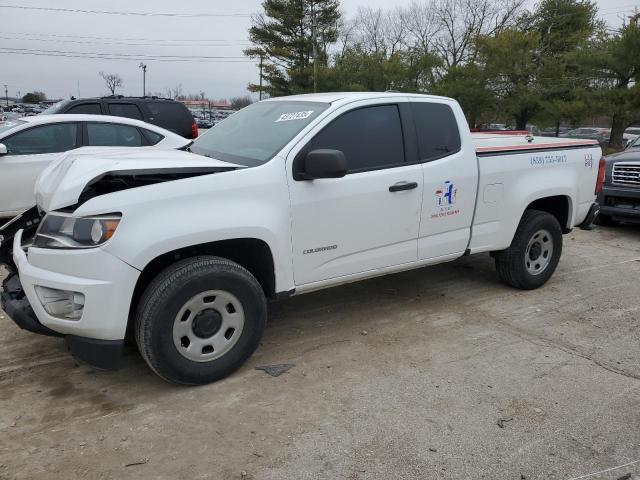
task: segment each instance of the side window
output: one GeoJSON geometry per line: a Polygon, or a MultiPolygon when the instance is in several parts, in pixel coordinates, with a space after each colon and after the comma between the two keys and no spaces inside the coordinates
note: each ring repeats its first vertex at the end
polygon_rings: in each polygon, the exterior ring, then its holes
{"type": "Polygon", "coordinates": [[[61,123],[59,124],[47,125],[33,128],[23,131],[3,140],[9,155],[30,155],[62,152],[78,148],[77,137],[77,123],[61,123]]]}
{"type": "Polygon", "coordinates": [[[108,103],[108,110],[110,115],[118,116],[135,119],[142,120],[143,116],[140,110],[137,105],[129,103],[108,103]]]}
{"type": "Polygon", "coordinates": [[[420,158],[423,162],[437,159],[459,151],[461,147],[460,135],[456,119],[452,110],[448,105],[435,103],[427,103],[417,102],[411,104],[416,130],[418,142],[420,158]]]}
{"type": "Polygon", "coordinates": [[[137,128],[131,126],[111,123],[87,123],[87,132],[88,140],[87,144],[90,146],[115,146],[138,147],[146,144],[137,128]]]}
{"type": "Polygon", "coordinates": [[[71,114],[95,114],[99,115],[102,114],[101,108],[98,103],[88,103],[76,105],[72,107],[64,113],[71,114]]]}
{"type": "Polygon", "coordinates": [[[349,173],[387,167],[401,164],[405,161],[403,137],[399,111],[397,105],[385,105],[362,108],[346,113],[335,120],[322,130],[311,142],[311,149],[333,149],[343,151],[347,160],[349,173]]]}
{"type": "Polygon", "coordinates": [[[155,145],[165,138],[164,137],[164,136],[158,133],[151,131],[152,130],[143,129],[143,132],[149,142],[150,145],[155,145]]]}

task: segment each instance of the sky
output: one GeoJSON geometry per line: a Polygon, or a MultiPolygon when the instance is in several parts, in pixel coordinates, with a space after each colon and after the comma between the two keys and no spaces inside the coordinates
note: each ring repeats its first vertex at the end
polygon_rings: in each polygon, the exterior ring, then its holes
{"type": "MultiPolygon", "coordinates": [[[[4,96],[4,84],[8,87],[9,96],[22,95],[29,91],[42,90],[51,98],[67,98],[72,95],[81,97],[105,95],[107,90],[98,72],[117,73],[123,78],[123,86],[117,93],[132,95],[142,95],[142,71],[139,67],[141,60],[147,65],[146,92],[165,94],[167,89],[181,85],[184,94],[204,92],[208,98],[217,99],[245,95],[248,83],[258,81],[259,71],[256,63],[243,57],[242,51],[247,45],[247,31],[250,25],[250,14],[260,11],[261,0],[237,0],[233,2],[216,0],[149,0],[133,2],[129,0],[98,1],[94,0],[0,0],[0,96],[4,96]],[[48,8],[170,14],[178,13],[182,16],[146,15],[115,15],[9,8],[2,6],[48,8]],[[68,52],[81,52],[85,54],[115,54],[128,59],[75,58],[68,52]],[[44,51],[58,51],[58,56],[32,55],[44,51]],[[201,57],[184,62],[171,61],[177,57],[201,57]]],[[[597,0],[602,17],[612,26],[619,26],[622,17],[640,6],[639,0],[597,0]]],[[[360,5],[384,8],[407,5],[412,0],[341,0],[342,9],[347,16],[353,16],[360,5]]]]}

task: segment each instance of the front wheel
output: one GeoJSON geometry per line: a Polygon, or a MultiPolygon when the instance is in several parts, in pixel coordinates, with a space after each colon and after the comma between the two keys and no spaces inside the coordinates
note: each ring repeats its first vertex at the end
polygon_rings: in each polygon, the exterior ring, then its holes
{"type": "Polygon", "coordinates": [[[223,258],[206,256],[186,259],[169,267],[158,275],[145,290],[138,307],[135,323],[136,341],[141,354],[149,365],[159,376],[171,382],[194,385],[205,384],[221,379],[235,371],[250,357],[257,347],[264,331],[267,315],[266,300],[260,284],[248,271],[239,265],[223,258]]]}
{"type": "Polygon", "coordinates": [[[516,288],[528,290],[538,288],[546,283],[556,270],[562,251],[562,231],[557,219],[552,215],[546,212],[534,210],[526,210],[517,229],[510,247],[504,251],[498,252],[495,256],[497,272],[502,281],[516,288]]]}

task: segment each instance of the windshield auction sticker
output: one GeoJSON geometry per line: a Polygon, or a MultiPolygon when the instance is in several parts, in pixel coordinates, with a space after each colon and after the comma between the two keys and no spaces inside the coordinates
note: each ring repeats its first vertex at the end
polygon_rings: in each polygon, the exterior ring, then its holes
{"type": "Polygon", "coordinates": [[[315,111],[302,111],[300,112],[295,112],[282,114],[275,122],[282,122],[300,120],[308,119],[315,111]]]}

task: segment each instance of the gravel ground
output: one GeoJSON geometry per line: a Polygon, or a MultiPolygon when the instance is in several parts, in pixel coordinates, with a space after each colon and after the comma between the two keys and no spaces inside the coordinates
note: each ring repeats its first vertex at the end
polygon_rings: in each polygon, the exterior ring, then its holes
{"type": "Polygon", "coordinates": [[[516,291],[498,283],[489,256],[468,257],[453,263],[394,275],[293,298],[270,306],[270,322],[262,345],[245,367],[225,381],[199,388],[175,387],[154,376],[134,350],[128,353],[123,370],[99,373],[78,365],[67,355],[62,340],[36,336],[20,330],[0,311],[0,479],[126,479],[130,478],[187,479],[567,479],[582,478],[611,480],[640,478],[640,463],[585,477],[589,474],[640,461],[640,227],[623,227],[587,232],[577,231],[565,237],[565,252],[558,271],[546,288],[531,292],[516,291]],[[296,365],[276,379],[255,367],[283,363],[296,365]]]}

